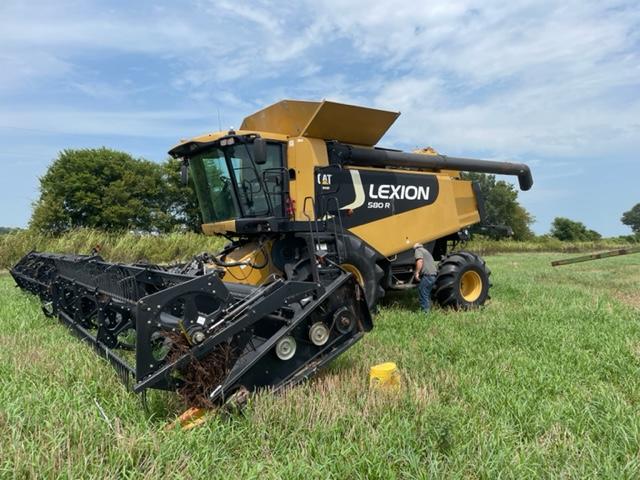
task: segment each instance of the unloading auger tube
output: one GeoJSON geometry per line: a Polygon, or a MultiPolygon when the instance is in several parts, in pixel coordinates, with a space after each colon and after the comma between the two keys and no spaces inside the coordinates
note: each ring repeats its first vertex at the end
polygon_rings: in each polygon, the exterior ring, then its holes
{"type": "Polygon", "coordinates": [[[319,265],[313,281],[295,281],[276,279],[259,286],[243,285],[220,281],[220,270],[201,271],[199,275],[177,273],[181,267],[171,269],[155,266],[114,264],[105,262],[100,256],[66,255],[30,252],[10,271],[19,287],[41,297],[45,314],[57,318],[114,365],[128,386],[131,375],[135,378],[134,391],[139,392],[149,388],[178,391],[191,400],[193,406],[209,406],[223,401],[240,389],[251,391],[263,387],[278,389],[298,382],[312,375],[321,367],[351,346],[372,328],[371,317],[360,287],[350,274],[329,265],[319,265]],[[127,359],[136,358],[132,366],[127,359]]]}
{"type": "Polygon", "coordinates": [[[529,190],[533,184],[533,178],[529,167],[525,164],[484,160],[449,156],[437,154],[431,154],[427,155],[374,148],[368,148],[358,147],[337,142],[331,142],[328,146],[330,152],[344,164],[351,164],[361,166],[384,167],[400,167],[414,169],[426,168],[430,169],[464,171],[518,176],[520,190],[529,190]]]}

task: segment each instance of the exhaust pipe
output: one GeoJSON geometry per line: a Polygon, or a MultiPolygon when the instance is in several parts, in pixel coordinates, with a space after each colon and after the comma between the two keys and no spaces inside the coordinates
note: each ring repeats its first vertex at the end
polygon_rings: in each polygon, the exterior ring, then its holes
{"type": "Polygon", "coordinates": [[[525,191],[531,189],[533,182],[531,171],[527,165],[519,163],[502,162],[440,155],[426,155],[374,148],[358,147],[331,141],[328,145],[329,157],[333,163],[348,164],[361,166],[386,167],[423,168],[442,170],[452,170],[507,175],[513,175],[518,177],[520,189],[525,191]]]}

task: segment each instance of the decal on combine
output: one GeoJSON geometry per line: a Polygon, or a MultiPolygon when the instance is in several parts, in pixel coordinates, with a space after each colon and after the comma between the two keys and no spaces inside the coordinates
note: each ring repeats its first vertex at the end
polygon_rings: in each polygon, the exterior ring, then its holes
{"type": "Polygon", "coordinates": [[[351,169],[341,169],[334,167],[316,168],[316,193],[318,218],[329,218],[335,216],[339,209],[343,227],[348,228],[425,206],[434,202],[438,195],[438,181],[435,175],[375,171],[351,169]]]}
{"type": "Polygon", "coordinates": [[[430,186],[425,187],[409,185],[396,185],[384,184],[376,186],[371,183],[369,190],[369,196],[373,199],[386,199],[391,200],[395,199],[400,200],[423,200],[427,201],[429,198],[430,186]]]}

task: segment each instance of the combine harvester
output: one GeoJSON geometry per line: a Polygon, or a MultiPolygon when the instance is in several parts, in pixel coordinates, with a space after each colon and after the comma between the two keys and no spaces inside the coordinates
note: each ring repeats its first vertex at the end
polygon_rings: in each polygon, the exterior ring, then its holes
{"type": "Polygon", "coordinates": [[[224,235],[231,241],[217,256],[204,254],[185,264],[172,267],[107,263],[101,257],[30,252],[11,271],[18,286],[41,297],[45,314],[56,317],[116,366],[125,378],[135,377],[134,392],[150,388],[179,391],[194,406],[207,406],[223,402],[235,394],[263,387],[278,389],[305,379],[357,342],[372,326],[371,311],[387,290],[411,287],[414,242],[424,243],[440,264],[433,298],[445,307],[468,308],[485,304],[489,290],[489,269],[478,255],[453,249],[468,237],[467,228],[483,220],[483,203],[478,185],[460,178],[461,171],[516,175],[523,191],[534,183],[527,165],[442,156],[429,149],[411,153],[373,147],[398,117],[398,113],[329,102],[282,101],[246,117],[239,131],[216,132],[181,142],[168,153],[183,160],[183,180],[191,174],[204,220],[202,228],[206,235],[224,235]]]}

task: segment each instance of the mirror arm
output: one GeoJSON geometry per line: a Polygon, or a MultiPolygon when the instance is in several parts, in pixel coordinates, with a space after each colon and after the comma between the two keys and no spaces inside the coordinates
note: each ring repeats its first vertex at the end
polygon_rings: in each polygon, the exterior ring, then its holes
{"type": "Polygon", "coordinates": [[[188,183],[188,172],[189,162],[187,158],[183,158],[182,161],[180,174],[181,172],[181,183],[186,186],[188,183]]]}

